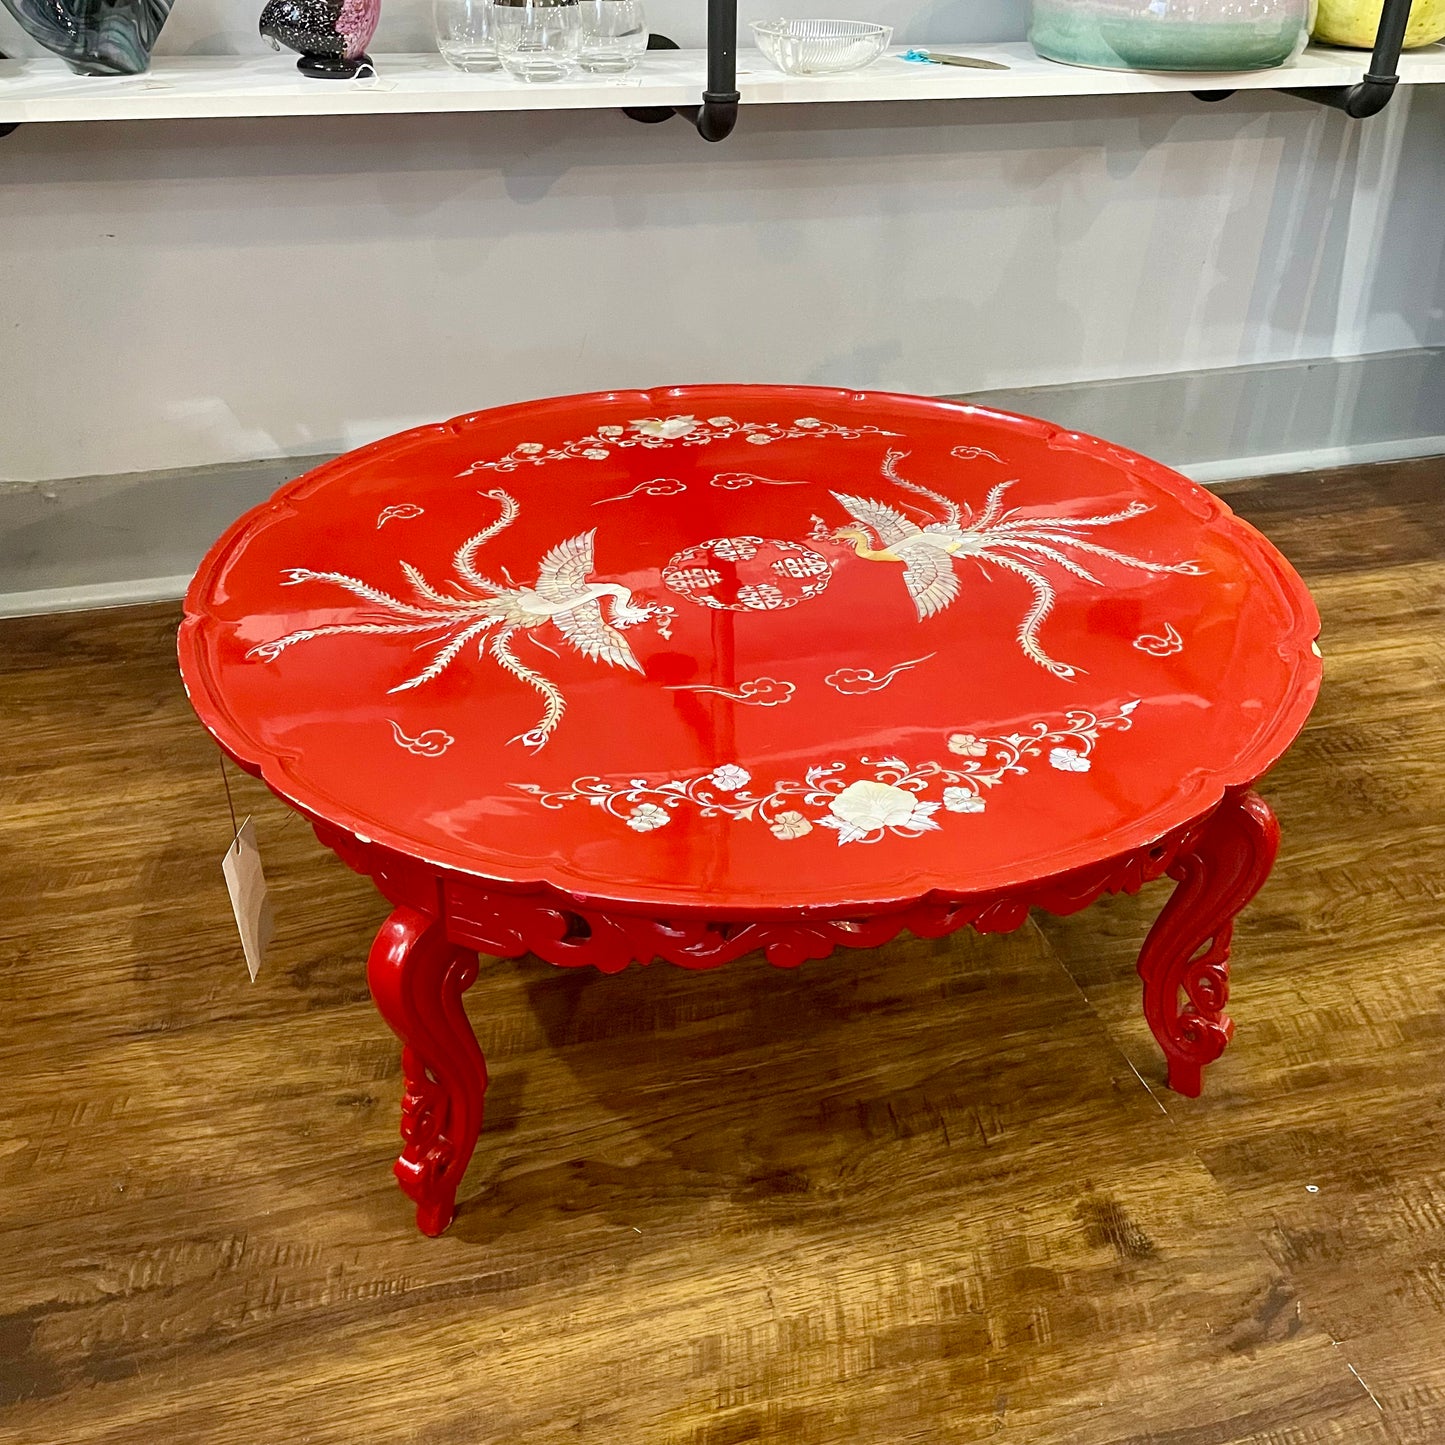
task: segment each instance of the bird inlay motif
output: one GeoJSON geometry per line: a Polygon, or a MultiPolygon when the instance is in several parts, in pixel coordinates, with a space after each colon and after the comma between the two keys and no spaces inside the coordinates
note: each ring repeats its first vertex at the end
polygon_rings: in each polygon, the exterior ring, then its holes
{"type": "Polygon", "coordinates": [[[960,594],[961,578],[955,564],[971,560],[983,568],[994,567],[1021,577],[1032,590],[1034,600],[1018,626],[1018,642],[1026,657],[1057,677],[1073,679],[1080,669],[1052,658],[1038,640],[1038,632],[1055,605],[1057,591],[1048,571],[1054,567],[1091,585],[1102,586],[1104,582],[1070,552],[1117,566],[1148,572],[1203,575],[1195,562],[1155,563],[1091,542],[1087,532],[1129,520],[1152,509],[1137,499],[1114,513],[1090,516],[1022,516],[1018,508],[1004,508],[1004,498],[1017,479],[1000,482],[990,489],[980,512],[899,475],[896,467],[909,453],[889,450],[881,474],[897,486],[930,499],[942,515],[936,516],[908,503],[903,504],[928,519],[920,525],[899,508],[875,499],[837,492],[831,493],[855,522],[832,530],[832,540],[850,542],[863,560],[902,565],[904,583],[921,621],[951,606],[960,594]]]}
{"type": "Polygon", "coordinates": [[[345,573],[288,568],[284,586],[323,581],[340,587],[381,612],[382,618],[332,623],[297,630],[253,648],[246,654],[270,661],[292,646],[321,637],[342,635],[433,634],[420,645],[437,645],[432,658],[422,670],[388,690],[393,694],[420,687],[443,674],[473,641],[503,669],[542,695],[545,709],[536,726],[512,740],[534,749],[544,746],[566,712],[566,697],[550,678],[519,660],[512,648],[513,639],[523,633],[545,647],[536,633],[550,624],[569,647],[590,660],[637,673],[643,671],[623,631],[653,618],[661,635],[667,638],[671,607],[635,602],[631,590],[620,583],[593,581],[595,529],[568,538],[542,556],[534,585],[518,587],[503,567],[505,586],[478,571],[477,555],[482,547],[517,520],[518,503],[503,490],[482,493],[500,505],[499,518],[466,540],[453,555],[456,578],[434,587],[411,562],[400,562],[417,601],[406,601],[345,573]]]}

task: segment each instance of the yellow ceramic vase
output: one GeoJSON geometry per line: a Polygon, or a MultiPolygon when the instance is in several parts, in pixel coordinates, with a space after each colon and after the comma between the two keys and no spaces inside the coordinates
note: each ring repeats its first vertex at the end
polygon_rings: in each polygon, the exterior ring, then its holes
{"type": "MultiPolygon", "coordinates": [[[[1312,31],[1313,39],[1322,44],[1365,49],[1373,49],[1382,8],[1381,0],[1319,0],[1317,18],[1312,31]]],[[[1445,0],[1414,0],[1404,39],[1404,48],[1409,49],[1434,43],[1445,37],[1445,0]]]]}

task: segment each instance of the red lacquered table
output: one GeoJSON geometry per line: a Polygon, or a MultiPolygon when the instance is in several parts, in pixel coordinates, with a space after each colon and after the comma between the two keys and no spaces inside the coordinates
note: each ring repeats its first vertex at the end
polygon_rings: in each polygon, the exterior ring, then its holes
{"type": "Polygon", "coordinates": [[[368,961],[372,997],[403,1044],[402,1152],[395,1170],[428,1235],[445,1229],[480,1128],[487,1069],[461,1002],[484,954],[614,970],[659,959],[701,970],[756,951],[785,968],[898,935],[1016,929],[1033,906],[1064,914],[1166,874],[1178,881],[1138,958],[1146,1013],[1176,1090],[1193,1096],[1233,1032],[1225,1011],[1232,920],[1268,876],[1279,838],[1273,814],[1250,788],[1299,732],[1319,687],[1318,616],[1301,580],[1270,544],[1203,489],[1138,454],[1031,419],[923,399],[796,388],[712,387],[563,398],[490,411],[386,439],[300,478],[230,528],[196,573],[180,635],[181,668],[196,711],[227,753],[261,778],[394,905],[368,961]]]}

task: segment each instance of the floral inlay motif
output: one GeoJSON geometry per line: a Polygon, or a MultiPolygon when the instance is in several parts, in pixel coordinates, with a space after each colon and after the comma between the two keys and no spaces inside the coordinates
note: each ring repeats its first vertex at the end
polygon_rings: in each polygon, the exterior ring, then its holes
{"type": "Polygon", "coordinates": [[[665,809],[650,803],[643,803],[633,810],[627,819],[628,826],[639,832],[647,832],[666,825],[670,820],[665,809]]]}
{"type": "Polygon", "coordinates": [[[949,751],[968,757],[982,757],[987,755],[988,743],[972,734],[959,732],[950,735],[947,742],[949,751]]]}
{"type": "Polygon", "coordinates": [[[1133,641],[1133,647],[1156,657],[1167,657],[1183,650],[1183,640],[1172,625],[1166,622],[1162,634],[1155,635],[1143,634],[1133,641]]]}
{"type": "Polygon", "coordinates": [[[512,472],[523,466],[538,466],[553,462],[578,459],[605,460],[615,451],[638,447],[652,449],[679,445],[697,447],[736,437],[759,446],[789,439],[823,437],[852,440],[865,436],[896,436],[900,434],[871,425],[849,426],[806,416],[791,422],[740,422],[724,415],[700,420],[689,414],[635,419],[627,425],[601,425],[590,435],[549,447],[539,442],[522,442],[501,458],[477,460],[457,476],[468,477],[480,471],[512,472]]]}
{"type": "Polygon", "coordinates": [[[498,490],[484,494],[501,507],[498,519],[463,542],[452,557],[456,579],[435,587],[409,562],[398,563],[417,600],[408,602],[348,574],[300,568],[286,569],[284,586],[323,582],[350,592],[384,621],[360,620],[305,628],[253,647],[246,656],[271,661],[293,646],[327,636],[416,634],[436,647],[429,664],[387,691],[395,694],[427,684],[446,672],[472,642],[502,669],[542,695],[545,711],[536,726],[514,739],[533,749],[543,747],[563,717],[567,700],[552,679],[523,663],[512,650],[512,639],[551,626],[560,640],[588,659],[638,673],[642,670],[623,631],[651,619],[665,638],[673,609],[635,601],[631,590],[619,583],[593,581],[595,529],[556,544],[541,560],[533,586],[498,583],[477,570],[477,554],[484,545],[516,520],[520,508],[508,493],[498,490]]]}
{"type": "Polygon", "coordinates": [[[793,842],[822,827],[835,834],[838,844],[875,843],[889,836],[915,838],[940,829],[939,814],[965,816],[985,813],[988,793],[1012,776],[1028,774],[1031,760],[1043,758],[1057,773],[1083,773],[1091,770],[1093,753],[1103,731],[1128,731],[1138,699],[1103,717],[1082,710],[1065,713],[1062,722],[1036,721],[1025,731],[986,737],[962,732],[949,735],[945,746],[963,761],[947,765],[933,760],[914,764],[892,755],[859,757],[855,762],[832,761],[809,767],[802,779],[781,779],[769,786],[756,785],[749,770],[731,762],[694,776],[657,782],[636,778],[617,784],[596,776],[581,776],[567,789],[551,790],[530,782],[512,785],[552,810],[580,802],[599,808],[638,832],[665,827],[681,810],[701,817],[762,824],[780,841],[793,842]]]}
{"type": "Polygon", "coordinates": [[[965,561],[1013,573],[1029,584],[1034,598],[1018,627],[1018,642],[1026,658],[1058,677],[1072,680],[1079,669],[1050,657],[1038,639],[1039,630],[1053,608],[1057,593],[1047,570],[1055,568],[1095,586],[1105,585],[1074,554],[1145,572],[1202,575],[1195,562],[1155,563],[1089,541],[1087,532],[1146,514],[1150,505],[1138,500],[1113,513],[1090,516],[1027,516],[1002,504],[1013,479],[990,488],[982,511],[975,516],[970,507],[899,476],[895,466],[909,454],[889,450],[882,467],[884,477],[901,488],[931,499],[942,514],[920,525],[898,508],[874,499],[833,492],[854,523],[828,531],[821,519],[815,518],[812,539],[852,543],[857,556],[867,561],[902,566],[902,579],[921,621],[949,607],[960,594],[960,578],[955,564],[965,561]]]}

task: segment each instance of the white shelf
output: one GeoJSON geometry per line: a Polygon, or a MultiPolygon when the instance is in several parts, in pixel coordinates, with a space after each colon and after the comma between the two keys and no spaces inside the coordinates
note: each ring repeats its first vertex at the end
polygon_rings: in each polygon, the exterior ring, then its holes
{"type": "MultiPolygon", "coordinates": [[[[157,57],[146,75],[116,78],[79,77],[55,59],[0,62],[0,123],[564,109],[613,109],[625,106],[696,105],[704,87],[705,51],[650,52],[632,75],[529,85],[502,75],[464,75],[449,69],[437,54],[377,56],[377,78],[347,82],[312,80],[299,75],[291,55],[247,57],[157,57]]],[[[1239,73],[1151,73],[1096,71],[1043,61],[1024,43],[953,46],[960,53],[1005,63],[1008,71],[980,71],[902,61],[895,51],[860,73],[834,77],[788,77],[772,69],[756,51],[739,54],[739,87],[744,105],[1058,96],[1139,95],[1221,89],[1237,90],[1353,84],[1364,75],[1367,53],[1313,47],[1287,68],[1239,73]]],[[[1445,47],[1435,46],[1403,56],[1400,75],[1404,84],[1445,83],[1445,47]]]]}

